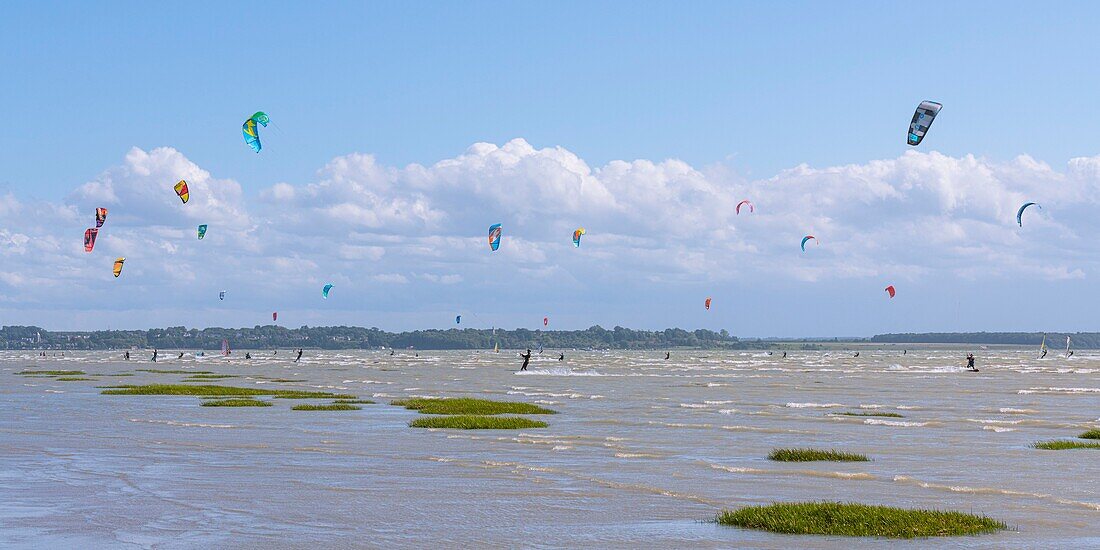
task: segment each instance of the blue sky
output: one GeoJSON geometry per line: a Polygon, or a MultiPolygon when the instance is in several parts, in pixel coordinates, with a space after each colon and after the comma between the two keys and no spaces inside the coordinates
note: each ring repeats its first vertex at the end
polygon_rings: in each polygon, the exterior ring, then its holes
{"type": "Polygon", "coordinates": [[[286,325],[345,323],[396,329],[442,326],[457,312],[484,325],[535,326],[549,313],[558,329],[604,326],[723,328],[744,335],[849,335],[895,330],[1100,329],[1086,303],[1100,297],[1090,282],[1099,267],[1089,241],[1097,149],[1092,122],[1100,119],[1093,29],[1100,7],[1086,3],[876,3],[441,3],[182,4],[177,5],[29,3],[6,7],[0,26],[3,120],[0,129],[0,301],[3,324],[37,323],[53,328],[259,324],[276,308],[286,325]],[[944,102],[943,114],[915,154],[903,142],[908,119],[922,98],[944,102]],[[272,115],[263,153],[254,155],[241,143],[240,123],[256,109],[272,115]],[[107,205],[113,213],[96,252],[84,257],[79,238],[94,205],[107,205]],[[162,192],[188,173],[202,196],[184,211],[162,192]],[[506,251],[498,263],[480,246],[485,226],[503,220],[506,251]],[[1022,199],[1045,204],[1023,233],[1011,218],[1022,199]],[[761,206],[752,222],[717,211],[749,197],[761,206]],[[556,234],[590,225],[584,248],[558,248],[556,234]],[[132,259],[120,280],[98,278],[114,253],[132,259]],[[184,239],[195,223],[215,221],[205,250],[184,239]],[[825,231],[810,258],[796,251],[801,234],[825,231]],[[336,280],[338,301],[317,302],[314,286],[336,280]],[[1020,296],[1036,297],[1030,316],[1015,317],[1020,296]],[[894,302],[882,301],[882,287],[893,282],[900,291],[894,302]],[[715,309],[701,313],[704,296],[715,295],[715,309]],[[225,286],[233,301],[209,302],[225,286]]]}

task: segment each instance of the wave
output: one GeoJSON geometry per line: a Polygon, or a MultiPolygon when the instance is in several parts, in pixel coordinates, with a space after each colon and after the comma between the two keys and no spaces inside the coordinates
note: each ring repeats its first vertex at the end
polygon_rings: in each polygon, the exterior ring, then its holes
{"type": "Polygon", "coordinates": [[[184,427],[222,428],[236,428],[239,426],[226,424],[217,424],[195,423],[181,422],[169,420],[130,418],[129,422],[160,424],[184,427]]]}
{"type": "Polygon", "coordinates": [[[869,425],[878,425],[904,427],[923,427],[928,425],[928,422],[897,421],[874,419],[867,419],[862,423],[869,425]]]}
{"type": "Polygon", "coordinates": [[[1000,413],[1007,414],[1027,414],[1038,413],[1039,411],[1031,409],[1027,409],[1007,407],[1003,407],[998,410],[1000,413]]]}
{"type": "Polygon", "coordinates": [[[1037,393],[1044,394],[1077,394],[1100,393],[1100,388],[1082,388],[1072,387],[1068,388],[1060,387],[1050,387],[1046,388],[1038,387],[1034,387],[1027,390],[1019,390],[1017,394],[1033,394],[1037,393]]]}
{"type": "Polygon", "coordinates": [[[758,475],[775,475],[815,477],[852,480],[871,480],[878,479],[875,475],[864,472],[847,472],[804,470],[787,470],[724,466],[724,465],[708,463],[711,468],[732,473],[742,473],[758,475]]]}
{"type": "Polygon", "coordinates": [[[893,478],[894,482],[917,486],[925,488],[964,493],[1030,497],[1045,500],[1049,500],[1058,503],[1091,509],[1100,511],[1100,503],[1085,502],[1066,499],[1049,494],[1041,493],[1035,493],[1005,489],[982,487],[973,487],[953,485],[947,485],[925,482],[908,476],[898,475],[893,478]]]}
{"type": "Polygon", "coordinates": [[[845,405],[837,403],[827,403],[823,404],[819,403],[794,403],[790,402],[785,404],[785,407],[792,408],[828,408],[845,407],[845,405]]]}
{"type": "Polygon", "coordinates": [[[515,375],[532,376],[606,376],[596,371],[575,371],[565,368],[551,368],[549,369],[535,369],[524,371],[518,371],[514,373],[515,375]]]}

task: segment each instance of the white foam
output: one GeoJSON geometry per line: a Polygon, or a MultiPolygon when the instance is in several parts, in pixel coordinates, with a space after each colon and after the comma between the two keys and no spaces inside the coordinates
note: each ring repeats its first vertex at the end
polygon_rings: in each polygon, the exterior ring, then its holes
{"type": "Polygon", "coordinates": [[[927,426],[928,422],[897,421],[873,419],[866,419],[863,424],[872,425],[897,426],[898,427],[920,427],[927,426]]]}
{"type": "Polygon", "coordinates": [[[827,403],[823,404],[819,403],[814,403],[786,403],[785,407],[792,408],[829,408],[844,407],[845,405],[837,403],[827,403]]]}

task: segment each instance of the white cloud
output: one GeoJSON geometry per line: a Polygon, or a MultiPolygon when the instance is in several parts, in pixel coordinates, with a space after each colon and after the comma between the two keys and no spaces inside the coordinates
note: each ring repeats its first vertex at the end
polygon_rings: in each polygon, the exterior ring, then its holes
{"type": "Polygon", "coordinates": [[[272,184],[251,201],[235,181],[215,177],[172,148],[131,149],[121,163],[74,190],[63,204],[23,203],[11,193],[0,196],[0,292],[32,282],[53,290],[15,299],[58,308],[113,307],[206,307],[218,288],[234,288],[233,296],[267,312],[276,302],[306,309],[318,307],[319,285],[336,281],[347,304],[366,308],[394,299],[392,308],[415,308],[419,292],[439,303],[461,302],[491,279],[501,290],[529,298],[540,293],[619,291],[628,286],[658,292],[681,285],[740,284],[800,285],[810,281],[915,281],[927,277],[1052,281],[1087,278],[1098,268],[1090,238],[1098,227],[1093,214],[1100,197],[1100,157],[1073,158],[1062,172],[1026,155],[1001,163],[972,156],[957,158],[911,150],[897,158],[825,168],[800,165],[763,180],[747,180],[723,166],[696,168],[676,159],[616,161],[595,168],[561,147],[538,149],[518,138],[502,145],[475,143],[462,154],[428,166],[382,167],[371,155],[353,154],[331,160],[308,185],[272,184]],[[93,254],[84,254],[80,239],[98,205],[111,210],[93,254]],[[499,252],[490,253],[485,239],[489,224],[504,223],[504,240],[499,252]],[[1015,211],[1027,199],[1044,206],[1028,211],[1023,229],[1015,224],[1015,211]],[[182,205],[171,189],[180,178],[189,182],[191,201],[182,205]],[[116,280],[109,273],[114,255],[128,257],[123,277],[116,280]],[[755,203],[755,213],[734,214],[734,206],[746,197],[755,203]],[[378,286],[406,284],[404,303],[378,286]],[[588,230],[580,249],[572,247],[571,234],[580,225],[588,230]],[[797,242],[810,232],[820,241],[800,253],[797,242]],[[196,240],[195,225],[210,224],[205,240],[196,240]]]}

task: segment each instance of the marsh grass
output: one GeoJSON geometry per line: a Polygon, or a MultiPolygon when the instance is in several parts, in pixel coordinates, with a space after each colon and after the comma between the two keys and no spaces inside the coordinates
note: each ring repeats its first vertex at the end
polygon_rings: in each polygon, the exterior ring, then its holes
{"type": "Polygon", "coordinates": [[[91,381],[96,380],[92,378],[80,377],[58,377],[54,380],[61,381],[91,381]]]}
{"type": "Polygon", "coordinates": [[[201,406],[208,407],[268,407],[272,406],[270,402],[249,398],[232,398],[226,399],[207,400],[201,403],[201,406]]]}
{"type": "Polygon", "coordinates": [[[766,506],[755,506],[719,512],[715,521],[721,524],[788,534],[805,534],[895,538],[908,539],[922,537],[974,535],[993,532],[1008,528],[1005,524],[987,517],[958,512],[899,508],[838,502],[811,502],[807,503],[779,503],[766,506]]]}
{"type": "Polygon", "coordinates": [[[416,418],[409,423],[409,427],[422,428],[480,429],[517,429],[544,428],[548,425],[544,422],[520,417],[498,416],[459,415],[453,416],[437,416],[416,418]]]}
{"type": "Polygon", "coordinates": [[[369,400],[336,400],[332,402],[335,404],[375,404],[376,402],[369,400]]]}
{"type": "Polygon", "coordinates": [[[1093,429],[1082,433],[1077,438],[1084,439],[1100,439],[1100,429],[1093,429]]]}
{"type": "Polygon", "coordinates": [[[323,404],[319,405],[311,404],[303,404],[292,407],[292,410],[303,411],[342,411],[361,410],[361,407],[342,403],[335,403],[331,404],[323,404]]]}
{"type": "Polygon", "coordinates": [[[858,462],[865,462],[870,460],[865,455],[838,451],[834,450],[822,450],[805,448],[807,449],[775,449],[769,454],[768,458],[773,461],[790,462],[827,461],[858,462]]]}
{"type": "Polygon", "coordinates": [[[454,415],[477,415],[522,414],[556,414],[556,411],[550,410],[527,403],[494,401],[470,398],[455,398],[433,399],[414,398],[392,401],[393,405],[404,407],[411,410],[416,410],[423,414],[454,415]]]}
{"type": "Polygon", "coordinates": [[[77,370],[25,370],[16,373],[17,375],[32,376],[74,376],[87,374],[86,372],[77,370]]]}
{"type": "Polygon", "coordinates": [[[897,413],[887,412],[843,412],[839,413],[833,413],[834,415],[856,417],[878,417],[899,418],[903,418],[903,415],[897,413]]]}
{"type": "Polygon", "coordinates": [[[105,395],[179,395],[202,396],[272,396],[277,398],[296,399],[327,398],[334,399],[356,399],[355,395],[337,394],[326,392],[248,388],[211,385],[169,384],[151,384],[149,385],[130,385],[114,386],[101,392],[105,395]]]}
{"type": "Polygon", "coordinates": [[[184,374],[195,375],[216,374],[211,371],[183,370],[173,370],[151,369],[135,369],[135,371],[160,374],[184,374]]]}
{"type": "Polygon", "coordinates": [[[1033,448],[1041,450],[1058,450],[1081,449],[1100,449],[1100,442],[1087,442],[1068,440],[1051,440],[1038,442],[1032,445],[1033,448]]]}

